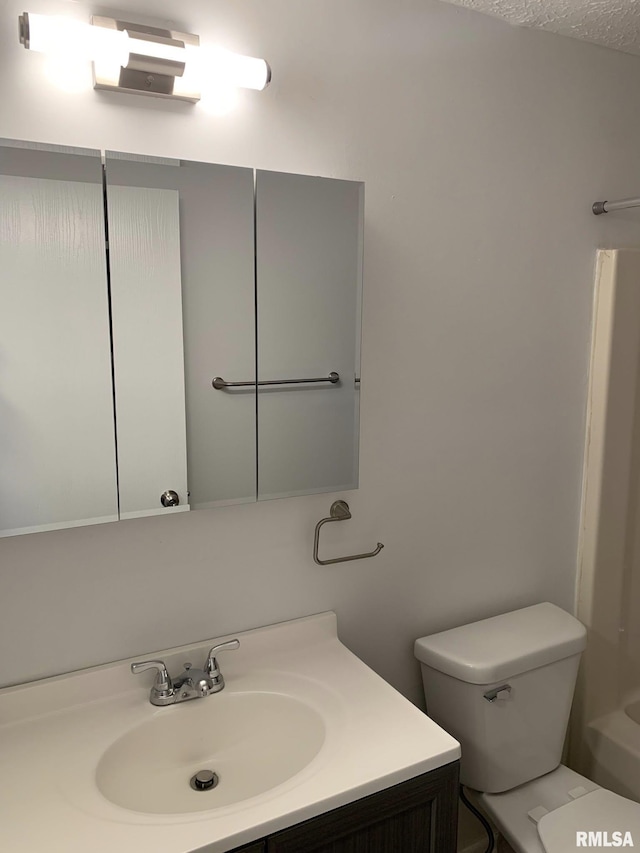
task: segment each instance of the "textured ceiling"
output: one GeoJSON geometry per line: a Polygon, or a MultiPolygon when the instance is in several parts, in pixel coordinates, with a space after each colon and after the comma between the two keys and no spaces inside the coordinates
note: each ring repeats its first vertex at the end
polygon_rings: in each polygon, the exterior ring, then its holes
{"type": "Polygon", "coordinates": [[[515,25],[535,27],[627,52],[640,54],[640,0],[445,0],[461,6],[501,18],[515,25]]]}

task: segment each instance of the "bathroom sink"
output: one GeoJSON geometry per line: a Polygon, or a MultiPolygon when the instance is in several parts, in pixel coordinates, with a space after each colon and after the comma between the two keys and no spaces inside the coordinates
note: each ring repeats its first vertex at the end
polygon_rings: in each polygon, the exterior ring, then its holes
{"type": "MultiPolygon", "coordinates": [[[[96,782],[103,795],[114,804],[137,812],[164,814],[206,811],[233,804],[261,794],[285,782],[307,766],[320,750],[325,738],[325,727],[321,716],[308,705],[287,695],[267,692],[228,693],[163,709],[150,720],[134,728],[114,742],[104,753],[97,767],[96,782]],[[214,787],[194,788],[189,781],[201,770],[214,771],[218,780],[214,787]]],[[[212,784],[207,776],[205,785],[212,784]]]]}
{"type": "MultiPolygon", "coordinates": [[[[139,851],[158,853],[225,853],[458,760],[459,744],[366,666],[339,641],[335,613],[326,613],[237,633],[241,646],[223,660],[224,690],[160,708],[150,701],[157,674],[151,669],[132,676],[130,659],[0,690],[0,755],[9,772],[0,775],[1,849],[17,853],[105,853],[139,851]],[[189,783],[197,773],[205,789],[195,791],[189,783]],[[205,786],[214,772],[220,780],[213,788],[205,786]]],[[[204,662],[211,647],[232,637],[214,637],[194,644],[150,653],[150,658],[164,660],[170,674],[180,673],[186,661],[204,662]]]]}

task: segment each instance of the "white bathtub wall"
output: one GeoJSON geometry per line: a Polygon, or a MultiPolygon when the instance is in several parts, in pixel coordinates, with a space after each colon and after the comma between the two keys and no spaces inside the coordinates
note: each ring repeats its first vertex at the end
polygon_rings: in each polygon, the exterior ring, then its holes
{"type": "Polygon", "coordinates": [[[585,451],[584,497],[579,542],[578,616],[588,628],[589,636],[573,709],[571,757],[574,766],[596,781],[626,796],[638,797],[638,726],[621,710],[640,691],[640,415],[640,252],[633,249],[599,251],[596,274],[596,294],[588,408],[588,439],[585,451]]]}
{"type": "MultiPolygon", "coordinates": [[[[24,51],[15,37],[22,0],[6,0],[0,22],[0,136],[124,150],[366,181],[366,234],[360,490],[348,495],[354,519],[326,530],[326,554],[386,546],[377,559],[323,568],[311,562],[313,526],[328,511],[332,496],[322,495],[6,539],[0,542],[0,683],[11,683],[327,609],[337,610],[342,637],[354,651],[413,700],[421,703],[419,668],[411,656],[414,637],[544,599],[572,608],[576,558],[594,254],[598,244],[640,245],[640,213],[591,216],[592,200],[638,193],[640,59],[541,32],[513,28],[498,21],[437,2],[401,0],[239,0],[233,4],[137,0],[126,12],[134,20],[166,21],[246,53],[268,57],[274,82],[266,92],[244,94],[238,111],[224,119],[207,116],[197,107],[105,93],[63,94],[46,83],[42,58],[24,51]]],[[[94,7],[62,0],[35,0],[30,10],[79,14],[94,7]]]]}

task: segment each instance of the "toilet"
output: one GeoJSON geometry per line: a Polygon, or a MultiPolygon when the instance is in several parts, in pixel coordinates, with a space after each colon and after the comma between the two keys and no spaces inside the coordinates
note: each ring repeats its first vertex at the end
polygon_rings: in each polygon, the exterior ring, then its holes
{"type": "Polygon", "coordinates": [[[586,630],[578,620],[551,603],[542,603],[416,640],[414,654],[420,660],[428,715],[462,743],[461,783],[479,792],[478,802],[516,853],[568,853],[582,847],[596,849],[640,847],[640,805],[603,788],[560,763],[581,653],[586,646],[586,630]]]}

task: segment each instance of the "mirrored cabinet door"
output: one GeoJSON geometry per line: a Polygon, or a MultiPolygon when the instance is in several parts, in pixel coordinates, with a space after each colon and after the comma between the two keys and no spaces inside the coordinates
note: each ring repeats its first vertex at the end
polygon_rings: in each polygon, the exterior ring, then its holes
{"type": "Polygon", "coordinates": [[[259,437],[258,498],[263,499],[358,488],[359,387],[359,350],[362,267],[363,183],[272,172],[256,172],[256,261],[258,372],[259,383],[284,380],[283,384],[258,385],[258,423],[259,437]],[[340,379],[334,383],[327,378],[336,373],[340,379]]]}
{"type": "Polygon", "coordinates": [[[361,183],[122,153],[93,151],[0,140],[0,285],[3,303],[0,325],[0,536],[280,497],[358,488],[360,327],[364,187],[361,183]]]}
{"type": "Polygon", "coordinates": [[[0,144],[0,287],[2,307],[0,327],[0,536],[118,519],[116,473],[101,163],[99,152],[51,151],[8,142],[0,144]]]}
{"type": "Polygon", "coordinates": [[[188,510],[187,467],[180,248],[179,193],[173,190],[115,186],[110,188],[107,199],[108,251],[110,277],[120,519],[188,510]]]}
{"type": "Polygon", "coordinates": [[[111,262],[111,284],[114,302],[114,352],[116,371],[116,405],[120,411],[121,380],[127,383],[127,398],[132,404],[126,426],[118,417],[118,444],[130,448],[130,462],[134,466],[136,452],[149,453],[144,449],[146,440],[156,447],[155,459],[143,483],[138,479],[138,490],[145,489],[149,506],[158,507],[160,487],[180,492],[180,507],[201,508],[256,500],[255,335],[254,244],[254,191],[252,170],[211,164],[106,152],[106,189],[109,213],[110,254],[116,250],[111,262]],[[184,439],[177,433],[186,422],[187,498],[173,482],[183,482],[175,465],[184,454],[184,439]],[[246,381],[250,385],[227,392],[214,390],[211,383],[217,375],[228,381],[246,381]],[[180,399],[181,348],[184,352],[184,401],[180,399]],[[127,367],[120,363],[120,339],[126,339],[127,367]],[[132,318],[130,301],[132,289],[140,294],[132,318]],[[140,412],[146,426],[135,418],[134,411],[140,412]],[[162,418],[163,410],[167,416],[166,433],[162,418]],[[116,233],[120,235],[117,245],[112,242],[116,233]]]}

